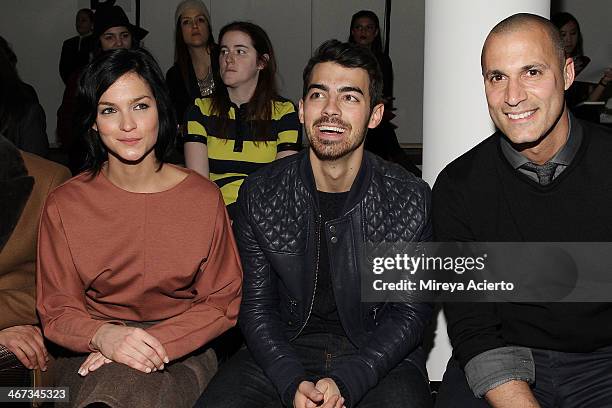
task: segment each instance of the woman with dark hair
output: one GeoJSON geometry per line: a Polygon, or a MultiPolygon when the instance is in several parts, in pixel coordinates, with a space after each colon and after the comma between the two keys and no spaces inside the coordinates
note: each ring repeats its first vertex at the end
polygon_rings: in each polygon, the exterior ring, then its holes
{"type": "Polygon", "coordinates": [[[393,71],[391,59],[383,51],[382,41],[378,16],[373,12],[369,10],[362,10],[352,15],[348,42],[356,43],[371,50],[378,60],[383,76],[383,96],[389,105],[392,106],[393,90],[393,71]]]}
{"type": "Polygon", "coordinates": [[[378,127],[369,130],[365,143],[365,148],[385,159],[399,164],[414,174],[420,177],[422,173],[420,169],[414,165],[399,144],[395,132],[396,126],[390,122],[394,116],[393,112],[393,71],[391,59],[383,51],[379,20],[376,14],[369,10],[360,10],[352,16],[348,41],[370,49],[377,59],[383,75],[383,100],[385,105],[384,116],[378,127]]]}
{"type": "MultiPolygon", "coordinates": [[[[572,14],[565,12],[559,12],[554,14],[551,18],[552,23],[558,28],[563,40],[566,58],[572,58],[574,62],[575,75],[577,76],[589,63],[591,59],[583,54],[583,39],[578,21],[572,14]]],[[[612,68],[608,67],[603,73],[601,78],[597,84],[581,81],[578,78],[566,93],[566,98],[570,107],[574,107],[581,102],[586,101],[596,101],[607,100],[611,95],[608,86],[612,81],[612,68]]]]}
{"type": "Polygon", "coordinates": [[[115,406],[146,407],[191,407],[216,370],[217,362],[212,350],[204,346],[235,324],[240,300],[241,270],[229,220],[220,194],[215,185],[193,171],[165,163],[165,156],[175,135],[176,123],[162,73],[151,55],[144,49],[119,49],[104,53],[92,62],[80,78],[77,97],[79,133],[88,142],[87,171],[65,183],[49,195],[43,212],[40,229],[37,276],[37,307],[46,337],[64,349],[54,365],[56,384],[70,387],[71,405],[78,406],[99,403],[115,406]]]}
{"type": "Polygon", "coordinates": [[[575,17],[571,14],[566,12],[560,12],[555,14],[551,17],[551,21],[559,30],[563,41],[566,58],[573,58],[575,73],[577,75],[587,66],[591,59],[583,54],[583,40],[579,24],[575,17]]]}
{"type": "Polygon", "coordinates": [[[195,99],[208,96],[214,91],[215,85],[213,72],[217,69],[215,58],[212,56],[216,46],[213,34],[208,10],[202,0],[183,0],[177,7],[175,13],[175,50],[174,65],[166,72],[166,80],[170,92],[170,96],[176,112],[179,125],[183,123],[184,116],[187,108],[193,105],[195,99]]]}
{"type": "Polygon", "coordinates": [[[32,86],[21,81],[16,68],[17,58],[6,40],[0,35],[0,132],[18,148],[42,157],[47,157],[49,146],[46,131],[46,117],[43,109],[39,102],[36,92],[32,86]]]}
{"type": "Polygon", "coordinates": [[[301,146],[301,127],[294,104],[278,95],[276,81],[276,61],[269,37],[261,27],[249,22],[233,22],[223,27],[219,34],[220,53],[219,58],[220,76],[225,86],[220,86],[210,97],[197,99],[187,114],[187,132],[184,149],[186,165],[214,181],[220,188],[231,217],[240,186],[247,176],[265,164],[297,152],[301,146]]]}

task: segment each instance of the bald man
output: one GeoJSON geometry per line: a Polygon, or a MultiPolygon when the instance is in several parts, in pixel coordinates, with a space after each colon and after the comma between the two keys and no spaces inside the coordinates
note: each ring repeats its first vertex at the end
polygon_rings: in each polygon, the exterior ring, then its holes
{"type": "MultiPolygon", "coordinates": [[[[433,215],[435,236],[438,241],[515,242],[612,241],[612,133],[595,125],[579,121],[570,114],[565,104],[564,94],[575,78],[572,58],[565,58],[562,39],[556,29],[547,19],[531,14],[516,14],[498,23],[488,35],[482,50],[481,63],[488,109],[498,131],[447,166],[440,174],[433,189],[433,215]]],[[[612,305],[599,303],[457,303],[444,305],[453,351],[437,401],[437,407],[521,407],[605,407],[612,403],[612,305]]]]}

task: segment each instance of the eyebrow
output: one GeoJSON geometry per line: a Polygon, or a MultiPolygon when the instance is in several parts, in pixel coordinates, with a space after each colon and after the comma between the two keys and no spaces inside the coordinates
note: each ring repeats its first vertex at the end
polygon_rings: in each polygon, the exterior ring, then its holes
{"type": "MultiPolygon", "coordinates": [[[[137,97],[130,100],[128,104],[132,104],[143,99],[147,98],[151,99],[151,97],[147,95],[144,95],[137,97]]],[[[116,106],[118,106],[117,105],[111,102],[101,101],[97,104],[99,105],[116,106]]]]}
{"type": "Polygon", "coordinates": [[[548,65],[547,64],[539,63],[535,63],[537,64],[532,64],[526,65],[522,67],[522,70],[525,71],[532,69],[538,68],[543,69],[548,67],[548,65]]]}
{"type": "MultiPolygon", "coordinates": [[[[527,71],[533,69],[544,69],[548,68],[548,64],[538,63],[534,63],[536,64],[531,64],[525,65],[520,68],[521,72],[527,71]]],[[[496,69],[492,70],[490,70],[485,72],[485,76],[500,75],[506,75],[503,71],[496,69]]]]}
{"type": "MultiPolygon", "coordinates": [[[[348,86],[343,86],[338,89],[338,92],[342,93],[351,92],[356,92],[362,95],[364,95],[363,91],[358,87],[348,86]]],[[[312,89],[320,89],[324,91],[329,91],[329,87],[326,85],[317,83],[313,83],[308,86],[307,90],[309,91],[312,89]]]]}
{"type": "MultiPolygon", "coordinates": [[[[237,48],[240,47],[245,48],[249,48],[249,46],[248,45],[236,44],[237,45],[232,45],[231,47],[237,48]]],[[[224,48],[230,48],[230,47],[230,45],[222,45],[219,47],[224,48]]]]}
{"type": "Polygon", "coordinates": [[[348,86],[340,87],[338,91],[341,93],[352,92],[360,93],[358,94],[364,95],[363,91],[358,87],[348,86]]]}
{"type": "Polygon", "coordinates": [[[489,70],[484,73],[484,75],[488,77],[488,76],[499,75],[506,75],[501,71],[496,69],[494,70],[489,70]]]}
{"type": "Polygon", "coordinates": [[[313,83],[309,85],[307,89],[309,91],[312,89],[319,89],[325,91],[329,91],[329,87],[325,85],[317,83],[313,83]]]}

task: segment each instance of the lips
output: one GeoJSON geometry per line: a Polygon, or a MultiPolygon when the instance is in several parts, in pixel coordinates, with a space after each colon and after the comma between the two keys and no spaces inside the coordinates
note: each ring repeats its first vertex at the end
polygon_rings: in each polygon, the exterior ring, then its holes
{"type": "Polygon", "coordinates": [[[313,122],[313,127],[317,129],[318,131],[327,135],[342,135],[346,130],[350,128],[350,124],[346,123],[339,118],[334,116],[323,116],[313,122]]]}
{"type": "Polygon", "coordinates": [[[519,120],[526,119],[532,116],[536,111],[536,109],[532,110],[531,110],[520,112],[510,112],[504,113],[512,120],[519,120]]]}
{"type": "Polygon", "coordinates": [[[346,129],[341,127],[325,125],[320,125],[322,126],[318,126],[319,131],[323,133],[342,134],[344,133],[346,129]]]}
{"type": "Polygon", "coordinates": [[[142,139],[140,138],[129,138],[127,139],[119,139],[120,142],[131,146],[136,144],[142,139]]]}

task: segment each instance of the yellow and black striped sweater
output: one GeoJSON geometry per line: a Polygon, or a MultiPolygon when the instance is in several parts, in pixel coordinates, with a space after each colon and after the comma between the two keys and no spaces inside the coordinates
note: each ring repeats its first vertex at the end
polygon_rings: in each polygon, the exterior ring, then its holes
{"type": "Polygon", "coordinates": [[[228,115],[230,122],[225,135],[219,134],[220,122],[219,117],[211,113],[212,102],[211,98],[200,98],[195,100],[195,105],[187,112],[187,134],[184,138],[185,142],[199,142],[207,145],[210,177],[220,188],[226,205],[232,204],[236,201],[241,184],[248,175],[275,159],[277,152],[289,150],[299,150],[301,146],[301,127],[295,105],[290,101],[283,99],[273,101],[271,122],[269,138],[264,141],[254,141],[251,123],[243,119],[248,104],[239,106],[232,104],[228,115]]]}

